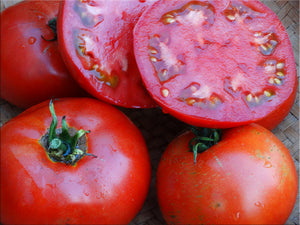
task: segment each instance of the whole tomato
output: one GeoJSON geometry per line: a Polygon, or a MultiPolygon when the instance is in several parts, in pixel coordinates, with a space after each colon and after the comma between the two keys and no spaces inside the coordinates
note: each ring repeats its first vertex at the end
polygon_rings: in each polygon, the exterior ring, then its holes
{"type": "Polygon", "coordinates": [[[55,109],[50,103],[51,115],[48,106],[48,102],[44,102],[27,110],[1,127],[1,224],[125,224],[130,222],[141,209],[148,192],[151,171],[149,155],[143,138],[140,132],[128,118],[118,110],[111,106],[89,98],[76,98],[72,99],[63,99],[54,102],[55,109]]]}
{"type": "Polygon", "coordinates": [[[203,152],[198,154],[194,163],[194,154],[190,150],[190,145],[195,146],[195,140],[204,140],[200,146],[208,139],[204,137],[197,137],[191,132],[184,133],[172,142],[162,156],[157,173],[157,191],[160,208],[164,217],[168,224],[284,224],[292,211],[297,195],[297,173],[288,149],[283,144],[279,139],[266,129],[258,125],[253,124],[225,130],[220,141],[203,152]]]}
{"type": "Polygon", "coordinates": [[[1,12],[1,97],[12,104],[22,108],[27,108],[35,104],[39,103],[52,97],[69,97],[86,95],[85,93],[73,79],[69,73],[60,55],[58,47],[58,43],[55,39],[56,36],[55,31],[56,22],[55,18],[57,17],[59,6],[59,1],[23,1],[6,9],[1,12]]]}

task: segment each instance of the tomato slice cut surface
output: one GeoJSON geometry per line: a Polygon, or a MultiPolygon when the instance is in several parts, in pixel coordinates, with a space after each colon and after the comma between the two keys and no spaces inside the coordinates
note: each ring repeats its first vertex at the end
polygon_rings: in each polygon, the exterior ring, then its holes
{"type": "Polygon", "coordinates": [[[263,4],[258,1],[165,1],[155,2],[140,18],[135,28],[134,35],[134,47],[136,59],[146,87],[153,97],[164,110],[181,120],[190,124],[198,126],[226,128],[254,122],[258,122],[271,130],[280,123],[289,112],[295,99],[297,84],[296,70],[292,47],[287,34],[276,14],[263,4]]]}
{"type": "Polygon", "coordinates": [[[139,17],[142,13],[153,1],[124,0],[125,1],[87,0],[67,0],[62,2],[58,19],[58,36],[61,52],[68,68],[79,84],[87,91],[95,97],[113,104],[130,108],[150,108],[156,106],[156,104],[145,89],[138,70],[134,56],[133,47],[133,28],[139,17]]]}

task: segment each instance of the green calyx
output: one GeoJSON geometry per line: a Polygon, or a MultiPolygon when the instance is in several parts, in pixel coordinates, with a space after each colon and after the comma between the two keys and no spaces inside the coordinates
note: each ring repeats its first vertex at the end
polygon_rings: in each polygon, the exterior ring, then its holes
{"type": "Polygon", "coordinates": [[[197,154],[203,152],[219,142],[221,138],[221,131],[220,129],[200,128],[198,128],[193,126],[190,128],[193,133],[194,133],[195,137],[194,138],[190,140],[189,145],[190,150],[194,153],[194,162],[196,165],[197,154]]]}
{"type": "Polygon", "coordinates": [[[62,121],[62,125],[61,129],[57,129],[57,123],[58,125],[57,117],[55,113],[53,102],[54,101],[50,100],[49,106],[52,117],[53,118],[48,133],[44,137],[44,144],[43,144],[50,159],[55,162],[61,162],[70,165],[75,165],[82,157],[86,156],[90,156],[97,157],[97,156],[87,153],[86,140],[85,135],[91,131],[86,131],[82,129],[78,130],[71,128],[67,125],[65,116],[63,116],[62,121]],[[76,133],[73,135],[69,134],[71,133],[76,133]]]}

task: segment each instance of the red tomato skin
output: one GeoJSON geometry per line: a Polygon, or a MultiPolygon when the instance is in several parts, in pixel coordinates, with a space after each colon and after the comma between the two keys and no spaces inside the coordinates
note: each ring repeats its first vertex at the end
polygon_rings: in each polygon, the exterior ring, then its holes
{"type": "Polygon", "coordinates": [[[157,107],[156,102],[152,99],[144,86],[135,60],[132,43],[133,41],[133,29],[139,17],[142,13],[151,3],[151,1],[146,1],[130,0],[122,1],[115,5],[111,2],[105,1],[98,1],[99,4],[110,9],[115,9],[120,15],[109,15],[107,10],[102,12],[104,15],[104,21],[97,27],[89,29],[78,22],[79,17],[72,7],[76,1],[68,1],[61,1],[58,19],[58,41],[61,54],[65,63],[73,77],[80,85],[84,89],[94,97],[114,105],[129,108],[152,108],[157,107]],[[99,82],[93,74],[91,77],[91,72],[85,69],[77,54],[73,35],[74,29],[83,29],[87,31],[98,35],[96,39],[101,43],[96,48],[102,49],[99,58],[102,64],[114,64],[111,73],[116,73],[118,76],[118,83],[115,87],[111,87],[104,82],[99,82]],[[123,54],[121,47],[124,47],[127,52],[123,59],[127,60],[128,68],[124,71],[120,69],[116,58],[123,54]],[[70,23],[76,24],[71,26],[70,23]]]}
{"type": "MultiPolygon", "coordinates": [[[[286,79],[285,88],[282,88],[283,92],[280,97],[280,101],[276,102],[269,101],[266,105],[262,104],[258,105],[257,109],[249,107],[247,110],[243,109],[245,103],[229,102],[227,107],[222,107],[218,110],[213,110],[208,107],[202,110],[195,107],[191,107],[178,100],[177,92],[182,89],[182,83],[202,82],[199,80],[189,80],[188,73],[176,75],[169,80],[161,82],[158,77],[157,72],[150,59],[149,54],[149,37],[162,35],[164,34],[156,34],[161,28],[155,29],[156,25],[158,27],[162,26],[161,17],[166,13],[180,8],[190,1],[171,1],[166,0],[156,2],[141,16],[135,27],[134,34],[134,49],[137,62],[143,80],[148,91],[156,102],[163,108],[164,112],[172,115],[183,122],[196,126],[214,128],[229,128],[254,123],[259,124],[270,130],[278,126],[288,114],[294,104],[296,97],[298,84],[295,60],[292,46],[287,33],[284,27],[274,12],[258,0],[248,1],[206,1],[215,7],[218,11],[215,16],[219,20],[223,15],[224,19],[224,24],[226,24],[226,20],[221,9],[225,9],[232,2],[239,2],[252,7],[268,15],[269,22],[267,28],[275,26],[281,48],[280,50],[274,49],[274,55],[258,57],[263,60],[283,57],[286,64],[286,79]],[[168,93],[168,97],[163,96],[162,91],[167,86],[168,93]]],[[[177,26],[176,24],[167,24],[165,30],[165,34],[170,40],[176,39],[179,35],[171,33],[173,27],[182,27],[182,32],[188,34],[190,27],[185,27],[181,24],[177,26]],[[173,35],[168,36],[169,32],[173,35]]],[[[200,61],[192,67],[185,70],[199,70],[200,67],[205,68],[210,68],[212,62],[219,62],[216,58],[212,58],[204,56],[204,61],[200,61]]],[[[172,49],[174,52],[179,51],[188,54],[193,50],[186,47],[193,39],[187,36],[187,42],[172,49]]],[[[230,59],[224,59],[219,65],[215,65],[211,71],[215,71],[216,74],[223,69],[223,64],[230,63],[230,59]]],[[[217,88],[215,83],[210,83],[212,88],[217,88]]],[[[228,30],[224,25],[220,31],[228,30]]],[[[223,81],[225,77],[215,77],[223,81]]],[[[258,59],[251,59],[249,55],[249,61],[254,61],[258,59]]],[[[217,38],[223,39],[222,35],[217,38]]],[[[248,74],[249,78],[253,74],[248,74]]],[[[271,86],[266,83],[266,87],[271,86]]],[[[233,51],[233,55],[237,54],[233,51]]]]}
{"type": "Polygon", "coordinates": [[[157,191],[160,208],[165,219],[168,224],[284,224],[291,212],[296,201],[298,186],[297,173],[288,149],[268,130],[255,124],[229,129],[224,131],[222,140],[216,145],[204,152],[198,154],[197,163],[193,162],[193,153],[189,151],[188,142],[195,136],[190,132],[185,133],[174,140],[168,147],[161,159],[157,173],[157,191]]]}
{"type": "Polygon", "coordinates": [[[51,39],[55,36],[47,25],[48,21],[58,16],[59,1],[24,1],[10,7],[1,12],[1,97],[12,104],[22,108],[27,108],[48,99],[52,97],[70,97],[87,95],[72,78],[67,69],[59,53],[57,41],[46,41],[42,39],[41,35],[46,39],[51,39]]]}
{"type": "Polygon", "coordinates": [[[63,99],[53,102],[59,122],[65,114],[66,120],[70,127],[92,131],[87,135],[88,145],[88,152],[98,156],[95,158],[86,156],[78,162],[76,166],[70,166],[60,163],[53,163],[47,156],[44,149],[39,143],[39,139],[44,135],[52,120],[48,107],[48,102],[42,103],[29,109],[19,116],[4,125],[1,129],[1,224],[126,224],[130,222],[142,207],[149,188],[151,171],[149,155],[143,138],[140,132],[124,114],[111,106],[92,99],[85,98],[63,99]]]}

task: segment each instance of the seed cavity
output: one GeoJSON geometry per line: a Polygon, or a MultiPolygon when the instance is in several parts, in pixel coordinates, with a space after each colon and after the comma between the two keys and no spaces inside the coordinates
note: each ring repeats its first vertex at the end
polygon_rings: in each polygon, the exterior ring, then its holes
{"type": "MultiPolygon", "coordinates": [[[[106,72],[96,56],[97,54],[97,49],[94,47],[97,46],[97,40],[95,36],[90,32],[86,30],[75,30],[74,33],[76,51],[79,58],[82,64],[84,69],[89,71],[90,75],[95,77],[97,81],[99,81],[104,84],[112,88],[114,88],[118,85],[119,81],[119,78],[117,74],[111,73],[106,72]]],[[[126,66],[124,63],[124,70],[126,66]]]]}
{"type": "Polygon", "coordinates": [[[118,75],[114,74],[109,74],[106,72],[102,70],[101,70],[99,65],[94,65],[93,67],[94,69],[90,71],[92,76],[93,76],[99,81],[112,88],[114,88],[118,85],[119,81],[119,79],[118,75]]]}
{"type": "Polygon", "coordinates": [[[171,40],[169,36],[165,36],[153,35],[149,40],[149,45],[148,50],[149,54],[149,58],[152,64],[156,71],[158,77],[161,82],[165,82],[178,75],[183,73],[185,70],[186,65],[185,60],[185,56],[182,54],[177,54],[177,52],[168,47],[171,42],[171,40]]]}
{"type": "Polygon", "coordinates": [[[75,29],[73,35],[74,39],[74,43],[78,57],[83,65],[84,69],[88,70],[92,70],[94,65],[96,64],[96,59],[95,54],[96,56],[96,51],[95,46],[97,46],[97,41],[95,35],[93,34],[89,31],[80,29],[81,30],[75,29]]]}
{"type": "Polygon", "coordinates": [[[275,77],[271,77],[269,80],[269,83],[272,84],[281,85],[282,83],[281,79],[275,77]]]}
{"type": "Polygon", "coordinates": [[[97,6],[94,1],[86,1],[79,0],[75,1],[73,9],[79,16],[84,26],[89,27],[87,28],[92,28],[98,25],[104,21],[104,18],[102,14],[101,13],[102,9],[98,7],[97,6]]]}
{"type": "Polygon", "coordinates": [[[273,85],[281,85],[285,76],[284,67],[284,62],[275,60],[273,59],[268,59],[263,63],[264,71],[269,77],[268,82],[273,85]]]}
{"type": "Polygon", "coordinates": [[[259,12],[252,8],[247,6],[242,3],[238,2],[233,2],[223,11],[224,15],[228,21],[233,22],[238,21],[236,22],[243,23],[248,23],[252,22],[254,18],[261,17],[265,16],[264,15],[264,14],[259,12]]]}
{"type": "Polygon", "coordinates": [[[207,28],[211,26],[214,23],[215,13],[214,7],[210,4],[206,2],[203,2],[191,1],[179,9],[173,10],[164,14],[161,18],[160,21],[165,25],[167,25],[175,23],[188,24],[197,25],[197,26],[201,25],[207,28]]]}
{"type": "Polygon", "coordinates": [[[260,32],[256,32],[252,35],[254,36],[253,40],[252,45],[256,46],[257,50],[262,54],[266,56],[268,56],[272,54],[276,46],[278,45],[277,36],[275,33],[271,32],[263,33],[259,31],[260,32]]]}
{"type": "Polygon", "coordinates": [[[244,94],[246,101],[247,102],[249,106],[254,106],[260,104],[264,102],[269,101],[275,96],[275,91],[271,89],[266,89],[261,92],[257,93],[248,93],[244,94]]]}
{"type": "Polygon", "coordinates": [[[221,97],[216,94],[217,93],[212,92],[211,88],[210,88],[206,86],[201,87],[199,83],[194,82],[182,90],[180,94],[178,99],[181,101],[186,103],[187,105],[202,108],[208,108],[206,107],[212,108],[216,107],[222,103],[222,101],[221,97]]]}

